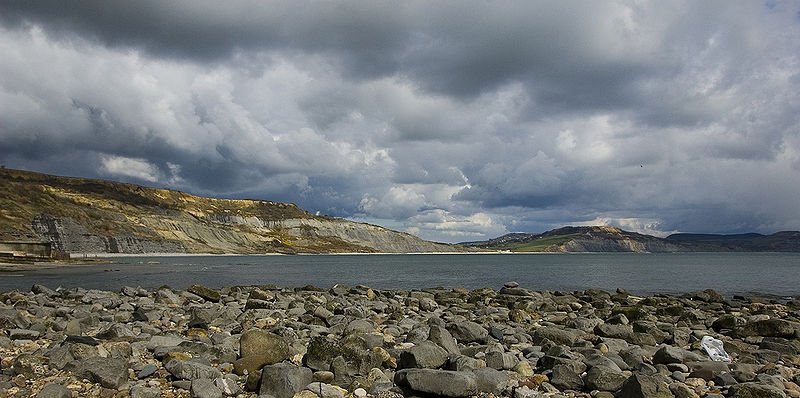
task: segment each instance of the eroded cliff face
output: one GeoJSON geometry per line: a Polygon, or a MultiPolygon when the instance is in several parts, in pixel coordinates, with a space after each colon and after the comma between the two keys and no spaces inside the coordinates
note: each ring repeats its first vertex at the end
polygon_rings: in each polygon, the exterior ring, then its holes
{"type": "Polygon", "coordinates": [[[74,253],[312,253],[371,252],[401,253],[414,252],[439,252],[460,250],[449,245],[428,242],[407,234],[372,225],[334,218],[314,216],[291,204],[252,200],[229,200],[199,197],[180,192],[105,181],[60,177],[6,169],[0,171],[0,178],[3,207],[0,213],[0,239],[41,239],[51,241],[58,250],[74,253]]]}
{"type": "Polygon", "coordinates": [[[515,233],[502,236],[498,238],[483,242],[474,242],[466,244],[486,249],[526,252],[669,252],[691,251],[691,247],[679,242],[673,242],[653,236],[624,231],[618,228],[605,226],[586,226],[574,227],[570,226],[557,229],[540,234],[515,233]]]}
{"type": "Polygon", "coordinates": [[[628,239],[597,239],[593,240],[583,239],[574,239],[559,247],[565,252],[626,252],[649,253],[678,252],[685,251],[685,248],[661,242],[639,241],[628,239]]]}

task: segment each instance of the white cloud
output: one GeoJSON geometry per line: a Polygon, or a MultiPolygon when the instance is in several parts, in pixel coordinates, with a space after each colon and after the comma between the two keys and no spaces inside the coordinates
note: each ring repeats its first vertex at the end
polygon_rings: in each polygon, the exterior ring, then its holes
{"type": "Polygon", "coordinates": [[[149,182],[158,182],[161,178],[158,168],[149,163],[143,159],[129,158],[110,155],[101,157],[102,172],[113,177],[126,176],[149,182]]]}

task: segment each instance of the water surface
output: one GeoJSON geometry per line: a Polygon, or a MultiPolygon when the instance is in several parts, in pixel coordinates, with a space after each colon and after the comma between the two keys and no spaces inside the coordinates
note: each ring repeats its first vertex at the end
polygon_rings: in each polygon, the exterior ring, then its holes
{"type": "Polygon", "coordinates": [[[570,291],[592,288],[613,289],[621,287],[637,294],[679,293],[712,288],[728,295],[758,293],[786,296],[800,296],[800,253],[678,253],[674,254],[604,253],[600,254],[531,254],[361,255],[236,256],[128,257],[112,258],[113,264],[79,266],[0,274],[0,291],[15,289],[26,290],[35,282],[51,287],[79,287],[116,290],[125,285],[151,288],[166,285],[181,289],[196,283],[214,287],[237,285],[274,285],[290,287],[309,285],[327,287],[340,283],[351,286],[361,284],[377,288],[417,289],[437,286],[474,288],[485,287],[499,288],[505,282],[514,280],[528,289],[570,291]]]}

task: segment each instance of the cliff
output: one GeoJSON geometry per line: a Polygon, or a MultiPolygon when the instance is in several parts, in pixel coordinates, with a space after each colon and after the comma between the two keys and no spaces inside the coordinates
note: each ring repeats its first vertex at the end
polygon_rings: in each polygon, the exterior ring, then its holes
{"type": "Polygon", "coordinates": [[[232,200],[200,197],[182,192],[100,180],[55,176],[4,168],[0,172],[0,240],[42,240],[52,242],[54,249],[74,253],[304,253],[379,252],[390,253],[459,251],[453,246],[425,241],[411,235],[390,230],[377,226],[335,218],[315,216],[291,204],[257,200],[232,200]]]}
{"type": "Polygon", "coordinates": [[[564,227],[540,234],[522,233],[508,234],[488,241],[461,243],[464,245],[484,249],[517,252],[648,252],[652,253],[679,252],[800,252],[800,232],[792,231],[779,232],[771,235],[750,234],[728,235],[700,234],[677,234],[662,238],[622,230],[618,228],[601,226],[588,226],[586,227],[564,227]]]}

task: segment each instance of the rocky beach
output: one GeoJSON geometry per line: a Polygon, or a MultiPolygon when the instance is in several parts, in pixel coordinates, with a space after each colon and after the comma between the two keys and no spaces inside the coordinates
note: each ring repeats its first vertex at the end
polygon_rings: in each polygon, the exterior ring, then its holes
{"type": "Polygon", "coordinates": [[[511,282],[502,287],[478,289],[440,288],[413,290],[378,290],[363,286],[304,287],[240,286],[217,289],[196,285],[184,290],[125,287],[117,291],[58,289],[35,284],[29,291],[0,292],[0,397],[300,397],[309,398],[435,396],[534,397],[800,397],[800,301],[739,296],[725,297],[712,290],[679,295],[634,296],[624,291],[585,290],[572,292],[532,291],[511,282]],[[731,362],[713,360],[703,342],[712,338],[720,340],[731,362]]]}

